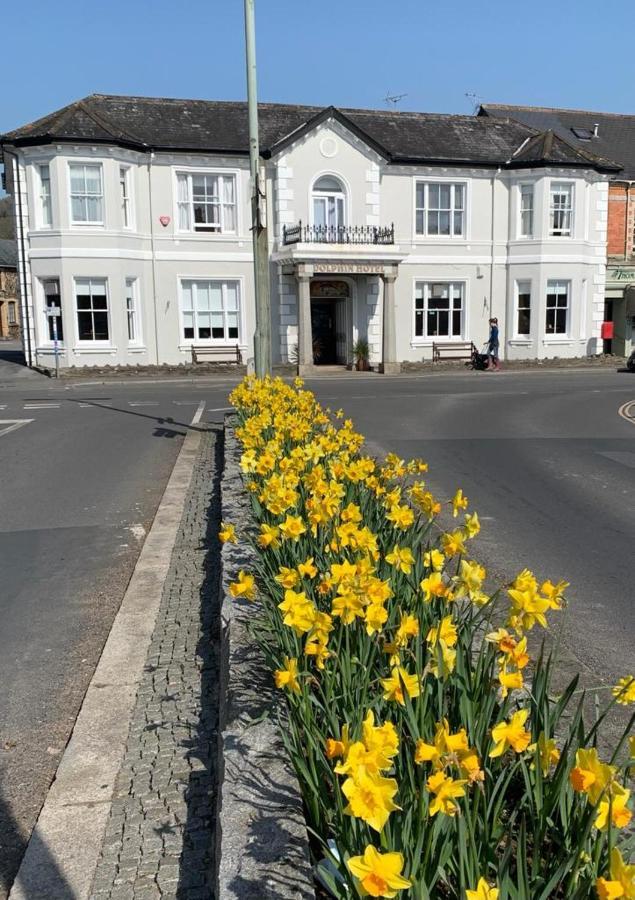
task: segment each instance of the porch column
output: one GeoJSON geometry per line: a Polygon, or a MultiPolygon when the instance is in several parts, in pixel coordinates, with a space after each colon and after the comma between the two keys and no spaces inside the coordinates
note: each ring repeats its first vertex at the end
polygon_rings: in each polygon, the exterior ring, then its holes
{"type": "Polygon", "coordinates": [[[313,347],[311,317],[310,282],[313,273],[305,267],[296,269],[296,276],[298,287],[298,372],[300,376],[312,374],[314,370],[313,355],[313,347]]]}
{"type": "Polygon", "coordinates": [[[397,275],[396,271],[387,271],[382,275],[383,281],[383,312],[382,335],[382,361],[378,370],[384,374],[398,374],[402,368],[396,359],[396,334],[395,311],[395,293],[394,286],[397,275]]]}

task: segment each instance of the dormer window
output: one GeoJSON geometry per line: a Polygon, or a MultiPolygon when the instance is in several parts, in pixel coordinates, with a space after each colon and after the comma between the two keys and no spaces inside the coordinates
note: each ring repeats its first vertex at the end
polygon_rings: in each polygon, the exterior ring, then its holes
{"type": "Polygon", "coordinates": [[[312,200],[313,226],[323,228],[340,228],[346,226],[346,194],[343,185],[336,177],[327,175],[319,178],[313,185],[312,200]]]}

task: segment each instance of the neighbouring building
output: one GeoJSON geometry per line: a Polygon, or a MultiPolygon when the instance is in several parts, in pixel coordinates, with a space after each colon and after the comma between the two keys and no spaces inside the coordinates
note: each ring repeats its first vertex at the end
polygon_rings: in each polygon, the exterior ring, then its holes
{"type": "MultiPolygon", "coordinates": [[[[605,288],[608,189],[620,165],[547,129],[541,131],[511,119],[263,104],[259,108],[262,167],[266,177],[274,362],[298,361],[302,373],[318,364],[350,364],[356,340],[368,339],[371,364],[387,372],[398,371],[400,363],[431,358],[433,342],[486,342],[490,316],[499,319],[502,355],[508,358],[577,357],[600,352],[605,288]]],[[[59,333],[62,366],[187,363],[195,347],[214,347],[252,357],[254,323],[247,104],[93,95],[1,137],[8,190],[15,200],[18,241],[27,263],[21,277],[25,351],[29,363],[51,364],[53,335],[47,307],[60,306],[59,333]]]]}
{"type": "Polygon", "coordinates": [[[617,114],[564,109],[485,104],[479,110],[479,115],[507,119],[512,119],[539,130],[549,129],[578,148],[613,159],[621,165],[621,170],[610,177],[608,199],[607,270],[604,300],[603,319],[608,325],[607,334],[614,333],[612,338],[607,337],[603,344],[605,351],[627,356],[635,347],[635,115],[617,114]]]}
{"type": "Polygon", "coordinates": [[[17,274],[17,245],[15,241],[6,239],[0,239],[0,338],[8,338],[17,339],[20,335],[20,327],[17,274]]]}

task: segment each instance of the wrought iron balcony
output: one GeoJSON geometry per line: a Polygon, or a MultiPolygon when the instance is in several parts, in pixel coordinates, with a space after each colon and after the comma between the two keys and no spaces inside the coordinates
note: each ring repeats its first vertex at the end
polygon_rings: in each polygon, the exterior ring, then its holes
{"type": "Polygon", "coordinates": [[[365,226],[327,226],[303,225],[301,221],[297,225],[289,226],[283,226],[283,244],[288,245],[298,243],[311,243],[351,245],[394,245],[394,223],[389,227],[365,226]]]}

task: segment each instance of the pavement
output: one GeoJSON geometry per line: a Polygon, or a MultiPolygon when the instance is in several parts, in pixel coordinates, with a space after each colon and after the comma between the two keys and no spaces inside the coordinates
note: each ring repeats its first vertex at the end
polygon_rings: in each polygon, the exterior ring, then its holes
{"type": "MultiPolygon", "coordinates": [[[[148,379],[58,383],[31,373],[35,380],[0,379],[0,475],[3,501],[0,511],[0,569],[2,573],[0,657],[0,895],[4,900],[58,763],[195,408],[204,400],[203,423],[221,422],[234,378],[148,379]]],[[[484,529],[473,551],[499,578],[509,578],[526,565],[542,576],[571,581],[569,610],[561,617],[560,635],[570,659],[585,672],[588,683],[610,683],[635,668],[635,595],[632,546],[635,526],[635,420],[635,377],[609,370],[563,371],[461,372],[388,378],[350,373],[307,381],[326,406],[342,407],[368,439],[371,452],[395,451],[403,456],[422,456],[430,462],[429,485],[446,498],[460,485],[480,515],[484,529]]]]}

